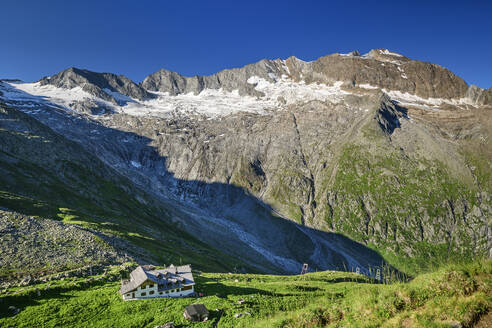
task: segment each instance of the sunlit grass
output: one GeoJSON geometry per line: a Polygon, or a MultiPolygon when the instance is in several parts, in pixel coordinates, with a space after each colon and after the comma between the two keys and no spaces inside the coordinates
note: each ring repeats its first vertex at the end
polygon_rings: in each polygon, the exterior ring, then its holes
{"type": "Polygon", "coordinates": [[[0,297],[0,327],[49,327],[60,326],[83,327],[153,327],[172,321],[177,325],[204,327],[264,327],[397,327],[405,326],[422,327],[448,327],[456,322],[468,327],[492,306],[492,261],[463,265],[446,266],[435,272],[420,275],[408,283],[376,284],[366,277],[350,273],[326,271],[299,276],[274,276],[270,275],[214,273],[195,273],[197,291],[205,294],[203,298],[155,299],[123,302],[118,294],[119,282],[106,282],[107,277],[121,275],[120,269],[115,267],[105,276],[93,277],[90,282],[85,278],[69,278],[65,280],[10,290],[11,294],[0,297]],[[204,303],[211,313],[209,322],[190,324],[183,318],[184,307],[194,303],[204,303]],[[18,315],[11,317],[7,308],[11,305],[22,309],[18,315]],[[42,296],[37,296],[36,290],[40,290],[42,296]],[[242,305],[237,302],[241,299],[245,300],[242,305]]]}

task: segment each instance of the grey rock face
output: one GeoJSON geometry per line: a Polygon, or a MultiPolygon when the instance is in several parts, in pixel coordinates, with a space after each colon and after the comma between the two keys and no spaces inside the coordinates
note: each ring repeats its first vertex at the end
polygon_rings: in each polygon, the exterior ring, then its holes
{"type": "MultiPolygon", "coordinates": [[[[434,64],[409,60],[404,57],[390,61],[385,57],[382,61],[379,56],[356,57],[348,57],[336,55],[330,55],[321,58],[312,63],[311,71],[305,79],[309,82],[313,81],[325,82],[331,80],[348,82],[353,85],[362,84],[367,84],[390,90],[396,90],[413,94],[425,98],[460,98],[464,96],[468,88],[466,82],[446,69],[434,64]]],[[[296,76],[299,80],[301,76],[296,76]]]]}
{"type": "Polygon", "coordinates": [[[243,195],[233,193],[227,184],[244,188],[284,217],[290,218],[301,225],[323,230],[343,232],[359,240],[401,250],[408,255],[416,256],[413,234],[422,231],[422,241],[450,242],[444,237],[451,235],[453,242],[449,246],[454,253],[469,250],[482,252],[492,240],[481,227],[487,226],[487,217],[492,213],[490,188],[480,200],[463,189],[455,196],[448,194],[448,183],[452,185],[455,178],[462,176],[465,181],[474,179],[454,141],[458,137],[478,141],[481,133],[490,133],[470,122],[464,112],[462,119],[456,116],[457,108],[444,111],[435,123],[416,109],[399,107],[385,95],[375,95],[348,98],[340,105],[313,101],[264,116],[242,113],[217,120],[198,121],[186,118],[162,121],[158,125],[153,118],[134,118],[114,116],[111,125],[114,129],[130,119],[129,130],[153,140],[152,145],[160,155],[150,157],[142,149],[132,148],[133,158],[139,158],[149,179],[146,184],[149,188],[159,185],[152,177],[153,167],[165,167],[171,174],[156,190],[172,184],[175,178],[179,179],[175,192],[205,208],[243,223],[257,222],[241,200],[243,195]],[[379,191],[369,189],[352,191],[368,173],[375,170],[381,170],[380,176],[371,177],[374,183],[384,182],[379,191]],[[429,207],[414,209],[415,204],[426,204],[427,195],[415,196],[419,189],[438,194],[438,201],[429,207]],[[359,145],[351,162],[356,163],[353,171],[348,170],[347,162],[341,160],[350,145],[359,145]],[[409,195],[402,194],[401,203],[377,196],[399,194],[404,190],[413,190],[409,195]],[[429,173],[414,182],[407,179],[421,170],[429,173]],[[384,158],[392,158],[399,154],[389,167],[383,166],[384,158]],[[479,202],[481,211],[473,210],[469,204],[479,202]],[[435,138],[445,130],[449,139],[435,138]],[[440,165],[447,166],[451,173],[440,171],[440,165]],[[444,214],[437,216],[433,213],[437,208],[444,214]],[[353,181],[346,181],[345,175],[355,177],[353,181]],[[160,126],[157,135],[152,132],[156,126],[160,126]],[[356,217],[355,221],[349,221],[352,216],[356,217]],[[458,217],[467,218],[458,222],[458,217]],[[432,125],[438,124],[439,130],[432,125]]]}
{"type": "Polygon", "coordinates": [[[490,107],[485,106],[488,92],[468,84],[441,66],[412,60],[384,49],[376,49],[367,54],[331,55],[307,63],[294,57],[284,60],[266,60],[237,69],[225,70],[210,76],[184,77],[176,73],[162,70],[147,77],[141,84],[142,88],[174,95],[211,89],[238,90],[241,95],[263,96],[248,79],[257,76],[273,83],[284,75],[296,82],[331,84],[342,80],[345,92],[339,102],[300,98],[294,103],[285,103],[263,114],[237,112],[222,117],[190,116],[173,113],[169,117],[133,116],[114,112],[82,122],[72,119],[71,113],[60,114],[46,109],[35,114],[37,119],[78,144],[158,199],[170,209],[175,224],[201,239],[267,271],[283,266],[286,272],[295,272],[298,264],[308,261],[313,268],[335,268],[346,262],[367,268],[379,259],[362,246],[333,233],[341,233],[364,245],[374,245],[380,249],[403,256],[427,256],[417,244],[423,243],[442,257],[464,254],[468,256],[482,254],[492,242],[489,218],[492,212],[492,187],[487,175],[492,162],[489,138],[491,131],[490,107]],[[357,87],[365,84],[427,98],[455,99],[466,98],[473,104],[455,105],[450,101],[431,107],[418,104],[402,104],[378,90],[357,87]]]}
{"type": "MultiPolygon", "coordinates": [[[[130,178],[135,184],[164,199],[179,199],[176,203],[186,209],[191,204],[201,209],[191,217],[181,215],[176,220],[191,233],[252,261],[247,244],[256,241],[250,240],[244,244],[233,241],[239,230],[257,238],[265,249],[285,259],[311,258],[314,267],[334,268],[346,261],[361,261],[362,250],[343,240],[337,240],[331,235],[319,236],[314,229],[342,232],[361,242],[381,245],[394,250],[399,249],[408,256],[416,256],[413,235],[420,232],[422,241],[446,243],[444,236],[453,235],[453,253],[473,249],[480,253],[489,238],[482,228],[487,225],[486,217],[492,212],[488,190],[476,210],[470,204],[477,201],[475,197],[467,198],[468,192],[463,190],[458,198],[447,198],[447,185],[437,170],[443,162],[455,176],[463,175],[465,179],[473,179],[454,142],[434,137],[439,134],[432,126],[432,121],[416,109],[399,107],[385,94],[375,93],[362,96],[349,95],[339,104],[316,101],[293,105],[283,110],[266,115],[240,113],[215,120],[200,120],[180,116],[170,119],[113,114],[103,120],[108,132],[103,129],[89,141],[84,132],[91,128],[64,121],[55,128],[130,178]],[[415,192],[420,189],[440,193],[443,198],[428,208],[415,209],[413,204],[425,204],[425,197],[421,196],[401,203],[377,196],[383,191],[351,191],[367,173],[381,169],[381,174],[370,179],[383,180],[387,195],[399,193],[409,188],[415,192]],[[349,171],[343,154],[353,145],[357,147],[354,171],[349,171]],[[396,167],[384,167],[372,157],[391,158],[399,154],[396,167]],[[415,184],[406,180],[420,170],[421,165],[431,172],[415,184]],[[278,215],[295,221],[298,225],[285,224],[270,217],[268,208],[278,215]],[[389,225],[388,216],[379,214],[383,207],[395,221],[389,225]],[[435,207],[446,214],[437,217],[431,213],[435,207]],[[457,217],[465,217],[466,224],[455,224],[457,217]],[[344,175],[355,177],[355,181],[345,182],[344,175]],[[118,133],[121,129],[130,132],[131,137],[118,133]],[[466,236],[472,236],[475,244],[469,245],[466,236]],[[263,244],[272,238],[276,240],[275,245],[263,244]],[[303,244],[301,248],[293,247],[292,243],[303,244]],[[235,243],[248,252],[239,251],[235,243]]],[[[440,123],[438,129],[448,131],[452,140],[459,134],[466,139],[477,140],[480,132],[473,126],[459,129],[440,123]]],[[[449,122],[448,115],[456,115],[457,109],[442,112],[440,122],[457,123],[457,118],[449,122]]],[[[46,122],[54,123],[53,116],[45,116],[46,122]]],[[[460,126],[469,126],[465,115],[460,126]]]]}
{"type": "Polygon", "coordinates": [[[141,84],[144,89],[153,91],[168,92],[172,95],[192,92],[196,94],[207,88],[212,89],[222,88],[227,91],[238,90],[241,95],[246,94],[256,96],[261,96],[247,80],[252,76],[257,76],[271,82],[285,74],[297,81],[326,83],[330,84],[335,81],[342,81],[349,85],[367,84],[381,88],[406,92],[425,98],[442,98],[447,99],[464,97],[469,89],[465,81],[441,66],[414,60],[390,52],[385,49],[376,49],[363,56],[352,53],[348,55],[335,54],[322,57],[312,62],[304,62],[292,56],[286,60],[265,60],[237,69],[229,69],[210,76],[203,76],[185,77],[173,72],[162,70],[148,76],[141,84]]]}
{"type": "Polygon", "coordinates": [[[238,90],[240,95],[246,95],[259,96],[263,95],[254,89],[254,85],[247,83],[247,80],[252,76],[257,76],[273,82],[272,76],[275,75],[279,77],[283,74],[287,74],[281,60],[262,60],[262,61],[236,69],[228,69],[209,76],[201,76],[185,77],[177,73],[169,71],[163,69],[146,77],[141,85],[144,89],[152,91],[169,92],[171,95],[191,93],[197,94],[206,89],[223,89],[227,91],[238,90]]]}
{"type": "MultiPolygon", "coordinates": [[[[198,256],[209,256],[210,250],[203,250],[203,245],[192,244],[196,238],[239,259],[251,267],[255,267],[265,272],[288,273],[297,272],[305,260],[314,268],[341,268],[349,262],[363,269],[381,264],[381,259],[374,251],[364,248],[347,238],[312,230],[273,215],[270,208],[244,189],[223,183],[184,180],[175,178],[166,166],[166,158],[157,152],[146,136],[111,128],[110,124],[124,122],[130,126],[143,126],[135,117],[113,114],[115,121],[103,127],[99,122],[73,117],[73,112],[67,113],[53,111],[43,103],[37,108],[39,115],[33,118],[10,107],[0,107],[1,141],[0,167],[8,174],[0,176],[1,185],[9,186],[9,193],[25,193],[33,198],[41,198],[45,202],[61,203],[56,205],[55,212],[61,211],[60,207],[73,206],[65,202],[65,196],[80,206],[79,199],[90,204],[86,212],[106,210],[104,221],[130,207],[131,212],[123,212],[124,220],[119,222],[118,229],[130,224],[132,230],[151,236],[154,243],[177,245],[176,250],[180,251],[183,247],[193,254],[207,253],[198,256]],[[190,234],[185,238],[179,234],[182,229],[190,234]],[[162,214],[144,220],[155,211],[162,214]],[[134,185],[129,185],[124,177],[131,179],[134,185]],[[70,192],[66,191],[73,185],[78,186],[70,192]],[[30,187],[42,183],[44,188],[30,187]],[[296,248],[295,244],[302,244],[303,248],[296,248]],[[54,131],[43,125],[50,124],[54,131]],[[156,225],[163,226],[162,230],[157,229],[156,225]],[[121,188],[129,194],[120,193],[121,188]],[[21,159],[24,165],[18,166],[21,159]]],[[[251,167],[256,174],[261,171],[261,163],[254,163],[251,167]]],[[[159,124],[150,119],[150,124],[159,124]]],[[[199,169],[197,177],[203,175],[199,169]]]]}
{"type": "Polygon", "coordinates": [[[480,103],[486,105],[492,105],[492,87],[487,90],[484,90],[479,99],[478,98],[478,103],[480,103]]]}
{"type": "Polygon", "coordinates": [[[473,85],[471,85],[468,90],[466,96],[466,97],[474,103],[478,105],[492,105],[492,88],[491,88],[487,90],[482,89],[477,86],[473,85]]]}
{"type": "Polygon", "coordinates": [[[482,89],[475,85],[471,85],[467,91],[466,95],[466,99],[467,98],[471,100],[475,103],[479,103],[481,102],[480,99],[481,98],[484,91],[482,89]]]}
{"type": "Polygon", "coordinates": [[[148,92],[129,79],[122,75],[117,75],[110,73],[97,73],[82,69],[70,68],[50,77],[46,77],[40,80],[41,85],[51,85],[62,88],[71,89],[76,87],[80,87],[85,91],[99,98],[118,104],[122,102],[122,100],[118,99],[104,91],[104,88],[114,92],[118,92],[129,97],[141,100],[147,99],[152,97],[148,92]]]}

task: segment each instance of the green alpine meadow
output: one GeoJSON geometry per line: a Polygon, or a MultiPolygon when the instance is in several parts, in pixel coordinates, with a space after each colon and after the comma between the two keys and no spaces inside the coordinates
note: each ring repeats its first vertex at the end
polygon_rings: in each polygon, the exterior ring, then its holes
{"type": "Polygon", "coordinates": [[[51,327],[60,326],[83,327],[155,327],[167,322],[173,322],[175,326],[198,327],[403,327],[407,326],[426,327],[449,327],[455,325],[471,326],[486,314],[492,303],[490,292],[492,285],[492,265],[490,261],[470,264],[450,265],[428,273],[422,273],[408,282],[398,281],[382,284],[362,275],[347,272],[327,271],[295,276],[222,273],[196,273],[197,290],[205,296],[197,298],[163,298],[132,301],[123,301],[117,292],[120,284],[118,279],[131,264],[109,267],[104,274],[54,281],[21,288],[13,288],[0,299],[3,306],[6,302],[24,310],[11,318],[6,308],[2,306],[0,322],[3,327],[51,327]],[[210,318],[206,322],[190,323],[182,316],[185,306],[196,303],[204,304],[210,311],[210,318]]]}

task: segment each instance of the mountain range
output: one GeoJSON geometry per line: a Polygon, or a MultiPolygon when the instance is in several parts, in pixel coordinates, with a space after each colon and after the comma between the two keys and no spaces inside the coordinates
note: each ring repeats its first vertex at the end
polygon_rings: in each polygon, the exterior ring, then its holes
{"type": "MultiPolygon", "coordinates": [[[[106,249],[112,248],[110,261],[121,261],[122,253],[141,262],[175,263],[185,260],[202,269],[297,273],[305,262],[313,270],[356,270],[369,275],[373,268],[387,265],[410,274],[420,268],[460,258],[492,256],[492,90],[471,85],[442,66],[411,59],[385,49],[376,49],[366,53],[332,54],[308,63],[297,58],[267,60],[206,76],[186,77],[163,68],[137,83],[124,76],[72,68],[30,84],[15,80],[0,80],[0,206],[14,217],[25,216],[77,224],[99,238],[106,249]]],[[[30,260],[17,262],[12,269],[21,270],[30,260]]]]}

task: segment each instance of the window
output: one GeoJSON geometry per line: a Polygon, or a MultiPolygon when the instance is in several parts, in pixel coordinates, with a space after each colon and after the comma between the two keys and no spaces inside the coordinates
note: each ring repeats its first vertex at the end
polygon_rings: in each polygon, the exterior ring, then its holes
{"type": "Polygon", "coordinates": [[[162,293],[164,292],[159,292],[160,295],[164,294],[162,293]]]}
{"type": "Polygon", "coordinates": [[[127,294],[124,296],[129,297],[130,297],[130,294],[127,294]]]}
{"type": "Polygon", "coordinates": [[[187,286],[184,286],[182,289],[183,291],[188,290],[190,290],[194,287],[191,285],[187,286]]]}
{"type": "Polygon", "coordinates": [[[141,295],[142,296],[146,296],[146,292],[142,292],[141,295]]]}
{"type": "Polygon", "coordinates": [[[154,293],[154,291],[150,291],[149,294],[149,295],[153,295],[154,293]]]}

